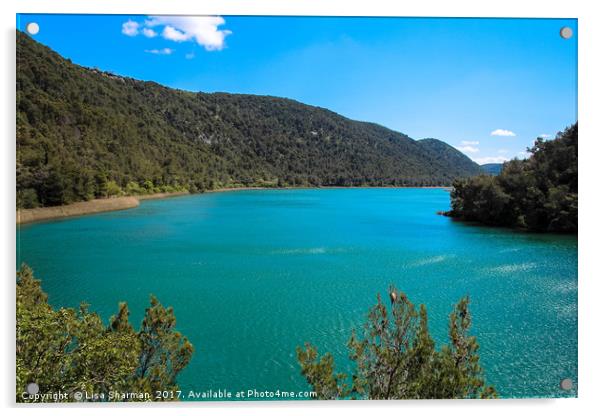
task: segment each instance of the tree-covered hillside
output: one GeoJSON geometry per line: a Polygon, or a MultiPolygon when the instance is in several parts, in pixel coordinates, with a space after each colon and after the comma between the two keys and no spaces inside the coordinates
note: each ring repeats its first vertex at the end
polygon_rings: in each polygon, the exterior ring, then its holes
{"type": "Polygon", "coordinates": [[[578,125],[574,124],[558,134],[554,140],[545,141],[539,137],[532,148],[528,150],[533,154],[526,160],[513,160],[505,163],[499,176],[480,176],[455,181],[451,197],[452,210],[445,214],[462,219],[480,222],[484,224],[523,228],[527,230],[576,233],[578,226],[578,125]]]}
{"type": "Polygon", "coordinates": [[[481,169],[486,173],[490,174],[491,175],[499,175],[501,172],[503,165],[503,163],[487,163],[489,164],[485,164],[481,165],[481,169]]]}
{"type": "Polygon", "coordinates": [[[167,88],[152,82],[144,82],[78,66],[18,31],[17,40],[17,183],[18,207],[50,206],[126,193],[130,194],[187,189],[193,192],[227,186],[322,186],[399,185],[418,186],[449,185],[455,178],[480,174],[480,167],[449,145],[434,139],[418,141],[375,124],[353,121],[325,109],[306,105],[287,99],[264,96],[218,93],[195,93],[167,88]]]}

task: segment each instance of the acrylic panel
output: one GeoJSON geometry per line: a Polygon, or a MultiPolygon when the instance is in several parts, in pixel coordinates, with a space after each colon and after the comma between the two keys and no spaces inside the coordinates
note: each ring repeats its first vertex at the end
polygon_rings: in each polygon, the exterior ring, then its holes
{"type": "Polygon", "coordinates": [[[17,14],[17,165],[17,295],[16,401],[20,402],[91,401],[199,401],[577,397],[577,19],[555,19],[242,16],[186,16],[17,14]]]}

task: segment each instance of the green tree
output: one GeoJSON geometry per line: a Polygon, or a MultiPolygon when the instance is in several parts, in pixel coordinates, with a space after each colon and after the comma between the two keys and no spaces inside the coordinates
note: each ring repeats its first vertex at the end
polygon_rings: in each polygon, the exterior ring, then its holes
{"type": "Polygon", "coordinates": [[[334,358],[329,352],[320,357],[315,347],[308,343],[297,349],[297,357],[303,374],[319,399],[365,398],[370,399],[423,399],[446,398],[492,398],[497,397],[494,387],[485,385],[483,371],[479,364],[478,345],[476,338],[468,334],[471,322],[468,306],[468,298],[461,299],[450,315],[449,329],[450,343],[437,350],[428,329],[427,311],[424,305],[420,305],[418,312],[405,294],[391,287],[389,291],[391,302],[390,308],[377,295],[377,304],[370,310],[361,337],[354,330],[348,344],[351,360],[356,364],[350,383],[347,374],[335,372],[334,358]]]}
{"type": "Polygon", "coordinates": [[[25,188],[20,190],[17,194],[17,208],[35,208],[39,206],[38,198],[35,189],[29,188],[25,188]]]}
{"type": "Polygon", "coordinates": [[[511,210],[510,203],[511,198],[498,183],[497,177],[488,175],[482,175],[471,178],[454,181],[454,187],[452,191],[452,208],[453,212],[462,212],[463,218],[470,221],[479,221],[485,224],[489,224],[512,225],[516,220],[512,217],[509,212],[511,210]]]}
{"type": "Polygon", "coordinates": [[[311,386],[316,394],[318,399],[324,399],[328,400],[346,397],[351,393],[345,382],[347,376],[342,373],[335,373],[334,359],[330,352],[319,358],[317,349],[309,343],[305,343],[304,348],[297,347],[297,358],[301,366],[301,372],[311,386]]]}
{"type": "Polygon", "coordinates": [[[17,311],[16,367],[17,401],[23,401],[22,393],[30,382],[38,383],[41,392],[66,392],[69,396],[67,401],[72,401],[74,392],[86,392],[90,400],[108,401],[110,391],[148,393],[150,398],[156,400],[167,400],[173,398],[155,398],[155,390],[167,391],[177,389],[176,376],[191,360],[193,348],[189,341],[175,329],[176,320],[171,308],[164,308],[155,297],[151,297],[151,306],[147,309],[140,331],[136,332],[129,322],[129,311],[126,303],[120,303],[119,309],[106,326],[98,315],[89,311],[88,305],[82,304],[77,312],[70,308],[53,309],[47,302],[47,296],[41,289],[40,281],[34,278],[32,270],[24,264],[17,273],[17,311]]]}
{"type": "Polygon", "coordinates": [[[153,392],[159,390],[177,390],[176,378],[182,369],[186,367],[193,354],[193,345],[175,329],[176,320],[172,308],[164,308],[155,297],[151,295],[151,306],[146,309],[146,313],[142,323],[141,329],[138,335],[142,346],[139,356],[138,365],[136,369],[136,378],[138,382],[138,387],[146,391],[153,392]]]}
{"type": "Polygon", "coordinates": [[[125,190],[125,194],[130,195],[141,195],[145,193],[146,193],[146,189],[142,188],[137,182],[132,182],[132,181],[127,183],[125,190]]]}
{"type": "Polygon", "coordinates": [[[66,188],[66,179],[61,172],[59,172],[57,168],[51,166],[49,169],[42,169],[41,174],[40,186],[38,194],[40,198],[41,202],[44,206],[56,206],[65,204],[67,200],[65,192],[66,188]]]}
{"type": "Polygon", "coordinates": [[[558,134],[554,140],[545,141],[541,138],[537,139],[532,148],[527,149],[532,155],[526,160],[513,160],[505,163],[500,174],[496,176],[480,176],[454,181],[451,197],[452,210],[444,214],[461,219],[493,225],[516,227],[532,231],[577,233],[578,224],[578,125],[574,124],[558,134]]]}
{"type": "Polygon", "coordinates": [[[110,197],[119,196],[123,195],[123,192],[121,188],[115,181],[111,180],[107,182],[107,196],[110,197]]]}
{"type": "Polygon", "coordinates": [[[145,180],[143,184],[143,188],[145,189],[147,193],[153,193],[154,191],[154,186],[153,182],[149,180],[145,180]]]}
{"type": "Polygon", "coordinates": [[[106,198],[107,196],[108,191],[107,186],[108,181],[107,176],[104,172],[98,172],[95,176],[95,193],[94,193],[96,198],[106,198]]]}
{"type": "Polygon", "coordinates": [[[439,367],[440,375],[437,380],[441,385],[441,390],[446,396],[456,398],[475,398],[494,397],[496,393],[494,387],[485,385],[483,370],[480,365],[478,352],[479,346],[476,337],[468,335],[472,320],[468,307],[470,300],[466,297],[461,299],[450,314],[449,323],[449,332],[450,344],[442,347],[441,354],[441,363],[439,367]]]}

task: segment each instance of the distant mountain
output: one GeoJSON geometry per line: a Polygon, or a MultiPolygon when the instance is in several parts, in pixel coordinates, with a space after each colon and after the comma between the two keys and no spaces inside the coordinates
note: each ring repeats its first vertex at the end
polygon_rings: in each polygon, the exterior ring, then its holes
{"type": "Polygon", "coordinates": [[[375,124],[350,120],[331,111],[282,98],[237,94],[188,92],[78,66],[20,32],[17,36],[17,184],[18,204],[22,207],[56,205],[122,193],[178,189],[196,191],[227,186],[362,186],[419,186],[450,185],[455,178],[471,176],[481,172],[479,166],[453,147],[434,139],[416,141],[405,135],[375,124]]]}
{"type": "Polygon", "coordinates": [[[485,164],[481,165],[481,169],[487,173],[488,174],[495,175],[499,175],[501,172],[503,165],[503,163],[487,163],[489,164],[485,164]]]}
{"type": "Polygon", "coordinates": [[[431,138],[428,138],[417,141],[418,145],[427,151],[434,158],[433,162],[448,166],[448,172],[459,177],[466,176],[466,172],[470,172],[469,176],[473,176],[483,172],[479,171],[479,166],[467,156],[455,148],[440,140],[431,138]]]}

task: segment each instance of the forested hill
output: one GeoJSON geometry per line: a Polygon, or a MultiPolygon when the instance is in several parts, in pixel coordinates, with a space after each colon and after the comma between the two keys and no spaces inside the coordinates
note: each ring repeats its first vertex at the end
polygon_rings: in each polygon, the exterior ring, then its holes
{"type": "Polygon", "coordinates": [[[396,185],[419,186],[448,185],[456,178],[480,173],[480,167],[451,146],[434,139],[415,141],[405,135],[375,124],[350,120],[326,109],[306,105],[287,99],[264,96],[218,93],[195,93],[167,88],[152,82],[144,82],[78,66],[18,31],[17,36],[17,194],[18,207],[48,206],[126,193],[130,194],[187,189],[192,192],[226,186],[327,186],[396,185]]]}

